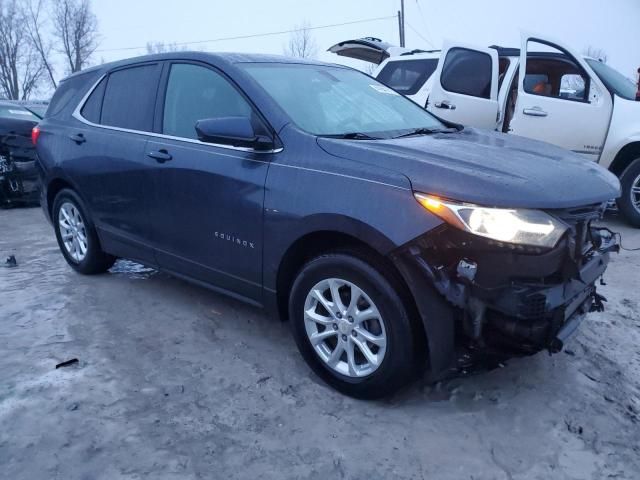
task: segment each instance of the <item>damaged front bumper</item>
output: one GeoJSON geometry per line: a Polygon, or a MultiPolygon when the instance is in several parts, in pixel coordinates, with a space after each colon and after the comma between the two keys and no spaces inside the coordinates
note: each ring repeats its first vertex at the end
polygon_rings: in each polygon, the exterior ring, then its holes
{"type": "Polygon", "coordinates": [[[394,252],[392,258],[411,290],[425,327],[432,370],[449,369],[459,361],[460,352],[472,352],[504,358],[535,353],[545,349],[552,353],[561,351],[566,340],[575,330],[588,311],[602,311],[604,298],[596,292],[596,284],[607,268],[610,253],[619,250],[617,239],[606,230],[591,225],[591,221],[598,217],[593,212],[569,218],[570,230],[554,249],[546,250],[499,243],[466,233],[445,224],[394,252]]]}

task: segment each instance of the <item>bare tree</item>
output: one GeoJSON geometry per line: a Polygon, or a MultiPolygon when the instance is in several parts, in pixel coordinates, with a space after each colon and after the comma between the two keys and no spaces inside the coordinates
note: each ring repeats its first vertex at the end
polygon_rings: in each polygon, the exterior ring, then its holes
{"type": "Polygon", "coordinates": [[[0,90],[5,97],[14,100],[27,99],[36,91],[44,69],[40,56],[34,49],[29,36],[24,27],[26,15],[23,7],[18,5],[17,0],[11,0],[7,2],[0,1],[0,90]]]}
{"type": "Polygon", "coordinates": [[[583,51],[584,55],[598,60],[603,63],[607,63],[608,57],[607,53],[603,49],[595,47],[588,45],[583,51]]]}
{"type": "Polygon", "coordinates": [[[91,10],[89,0],[54,0],[53,17],[53,36],[62,43],[59,52],[65,57],[70,73],[78,72],[87,65],[98,44],[97,18],[91,10]]]}
{"type": "Polygon", "coordinates": [[[317,52],[317,46],[315,41],[311,34],[309,25],[306,22],[301,25],[295,27],[295,31],[291,33],[289,41],[284,50],[285,55],[293,57],[304,58],[314,58],[317,52]]]}
{"type": "Polygon", "coordinates": [[[31,41],[33,47],[40,57],[44,68],[52,85],[53,89],[57,89],[57,83],[54,76],[54,69],[51,60],[51,44],[49,40],[45,38],[44,32],[45,28],[45,22],[42,18],[42,13],[46,13],[46,0],[28,0],[25,9],[25,22],[31,41]]]}
{"type": "Polygon", "coordinates": [[[187,49],[185,46],[178,45],[176,42],[167,44],[163,42],[147,42],[146,47],[147,54],[153,54],[169,52],[183,51],[187,49]]]}

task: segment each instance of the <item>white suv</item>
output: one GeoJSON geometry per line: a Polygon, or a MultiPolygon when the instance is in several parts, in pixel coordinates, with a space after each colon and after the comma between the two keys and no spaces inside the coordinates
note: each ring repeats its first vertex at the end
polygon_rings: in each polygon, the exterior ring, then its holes
{"type": "Polygon", "coordinates": [[[622,195],[617,201],[619,209],[629,222],[640,228],[640,102],[636,101],[636,85],[620,73],[598,60],[579,55],[557,42],[525,34],[520,49],[494,46],[486,48],[446,41],[441,51],[410,50],[396,47],[371,37],[338,43],[329,49],[332,53],[380,64],[373,75],[380,81],[415,101],[439,117],[452,122],[501,131],[544,141],[566,148],[598,162],[618,176],[622,185],[622,195]]]}

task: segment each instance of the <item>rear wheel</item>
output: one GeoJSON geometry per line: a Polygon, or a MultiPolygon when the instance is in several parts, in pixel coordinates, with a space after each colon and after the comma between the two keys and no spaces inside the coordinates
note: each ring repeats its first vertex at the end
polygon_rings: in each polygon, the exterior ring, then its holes
{"type": "Polygon", "coordinates": [[[392,275],[374,260],[360,255],[356,252],[325,254],[314,259],[303,267],[293,285],[289,304],[291,325],[298,348],[308,364],[319,376],[336,389],[348,395],[361,398],[377,398],[391,394],[412,379],[416,371],[415,335],[407,308],[399,294],[392,275]]]}
{"type": "Polygon", "coordinates": [[[64,189],[59,192],[54,200],[52,217],[57,240],[61,251],[69,265],[77,271],[84,274],[93,274],[102,273],[109,269],[114,263],[116,258],[103,252],[101,249],[95,228],[81,199],[76,193],[68,189],[64,189]]]}
{"type": "Polygon", "coordinates": [[[636,227],[640,227],[640,157],[631,163],[623,173],[620,179],[622,190],[622,195],[617,201],[618,207],[627,221],[636,227]]]}

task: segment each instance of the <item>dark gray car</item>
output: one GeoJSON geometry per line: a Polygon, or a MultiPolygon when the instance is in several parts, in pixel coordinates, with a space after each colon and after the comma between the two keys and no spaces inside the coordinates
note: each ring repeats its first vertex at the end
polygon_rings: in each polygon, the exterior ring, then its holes
{"type": "Polygon", "coordinates": [[[105,272],[118,257],[129,258],[268,309],[289,320],[300,351],[313,370],[333,386],[350,395],[373,398],[395,391],[426,367],[433,379],[451,370],[470,353],[498,358],[534,353],[544,349],[556,353],[587,312],[603,305],[595,285],[617,244],[611,233],[592,224],[603,215],[607,201],[619,195],[619,181],[604,169],[573,154],[545,144],[445,123],[370,77],[349,68],[271,56],[180,52],[139,58],[100,66],[68,78],[60,85],[38,130],[34,132],[43,176],[43,207],[52,221],[62,253],[73,269],[86,274],[105,272]]]}

